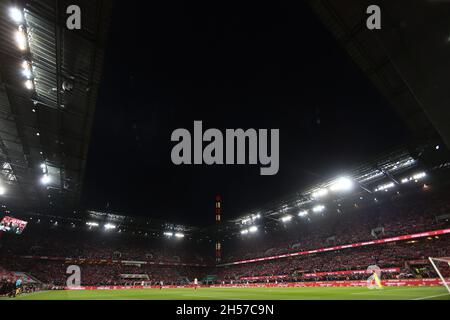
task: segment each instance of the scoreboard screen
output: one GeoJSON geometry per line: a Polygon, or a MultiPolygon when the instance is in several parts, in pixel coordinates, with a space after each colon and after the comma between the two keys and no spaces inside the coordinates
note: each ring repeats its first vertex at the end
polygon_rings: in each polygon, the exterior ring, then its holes
{"type": "Polygon", "coordinates": [[[7,216],[5,216],[0,222],[0,231],[17,234],[21,234],[25,228],[28,222],[17,219],[7,216]]]}

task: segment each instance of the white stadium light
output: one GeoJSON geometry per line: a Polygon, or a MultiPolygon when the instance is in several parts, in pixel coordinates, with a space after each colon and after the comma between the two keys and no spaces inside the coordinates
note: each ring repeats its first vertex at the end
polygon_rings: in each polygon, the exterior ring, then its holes
{"type": "Polygon", "coordinates": [[[248,229],[243,229],[242,231],[241,229],[241,234],[248,234],[249,230],[248,232],[248,229]]]}
{"type": "Polygon", "coordinates": [[[325,207],[324,205],[318,205],[312,208],[313,213],[314,212],[317,213],[324,211],[325,207]]]}
{"type": "Polygon", "coordinates": [[[0,184],[0,196],[5,194],[6,193],[6,189],[2,186],[0,184]]]}
{"type": "Polygon", "coordinates": [[[338,179],[330,186],[330,190],[334,192],[348,191],[352,189],[353,188],[353,184],[352,180],[346,177],[342,177],[338,179]]]}
{"type": "Polygon", "coordinates": [[[242,220],[242,224],[246,224],[251,221],[251,218],[245,218],[242,220]]]}
{"type": "Polygon", "coordinates": [[[87,225],[90,227],[97,227],[100,225],[98,223],[94,222],[86,222],[86,226],[87,225]]]}
{"type": "Polygon", "coordinates": [[[183,238],[185,235],[181,233],[175,233],[175,237],[178,238],[183,238]]]}
{"type": "Polygon", "coordinates": [[[412,176],[405,178],[404,177],[401,181],[401,183],[407,183],[413,180],[416,182],[426,177],[426,173],[424,172],[420,172],[416,174],[415,174],[412,176]]]}
{"type": "Polygon", "coordinates": [[[328,190],[326,189],[320,189],[312,193],[312,197],[315,198],[319,198],[327,195],[328,194],[328,190]]]}
{"type": "Polygon", "coordinates": [[[34,84],[32,80],[26,80],[24,83],[24,84],[26,88],[26,89],[31,90],[33,90],[34,86],[34,84]]]}
{"type": "Polygon", "coordinates": [[[16,32],[15,37],[16,43],[19,49],[23,51],[27,49],[27,37],[25,31],[24,31],[22,26],[20,26],[18,30],[16,32]]]}
{"type": "Polygon", "coordinates": [[[173,233],[171,232],[164,232],[164,235],[168,237],[172,237],[173,235],[173,233]]]}
{"type": "Polygon", "coordinates": [[[12,20],[17,23],[22,23],[23,21],[23,14],[21,10],[15,7],[11,8],[10,9],[9,14],[12,20]]]}
{"type": "Polygon", "coordinates": [[[387,190],[392,188],[396,186],[395,185],[393,182],[388,183],[383,185],[378,186],[375,190],[375,192],[380,191],[387,191],[387,190]]]}
{"type": "Polygon", "coordinates": [[[257,226],[252,226],[247,230],[252,233],[253,233],[257,231],[258,230],[257,226]]]}
{"type": "Polygon", "coordinates": [[[281,218],[282,223],[283,222],[288,222],[292,220],[292,216],[288,215],[281,218]]]}
{"type": "Polygon", "coordinates": [[[427,175],[426,174],[425,172],[421,172],[416,174],[414,176],[413,174],[413,179],[416,180],[418,180],[423,178],[427,175]]]}
{"type": "Polygon", "coordinates": [[[309,213],[305,210],[303,210],[299,212],[298,215],[300,217],[304,217],[309,213]]]}
{"type": "Polygon", "coordinates": [[[48,174],[44,174],[41,179],[41,183],[45,185],[49,184],[51,181],[51,179],[49,175],[48,174]]]}
{"type": "Polygon", "coordinates": [[[28,68],[24,69],[23,69],[22,73],[27,79],[31,79],[32,77],[32,73],[30,69],[28,68]]]}
{"type": "Polygon", "coordinates": [[[113,224],[108,223],[104,225],[104,228],[107,230],[114,229],[117,227],[113,224]]]}

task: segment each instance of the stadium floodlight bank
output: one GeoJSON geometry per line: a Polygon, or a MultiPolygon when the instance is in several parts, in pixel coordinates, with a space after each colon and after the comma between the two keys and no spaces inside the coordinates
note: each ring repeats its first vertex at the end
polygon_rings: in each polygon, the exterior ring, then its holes
{"type": "Polygon", "coordinates": [[[429,260],[435,270],[442,282],[445,287],[450,294],[450,289],[449,284],[445,278],[443,276],[436,263],[437,262],[446,263],[450,268],[450,257],[446,257],[438,258],[429,257],[429,260]]]}

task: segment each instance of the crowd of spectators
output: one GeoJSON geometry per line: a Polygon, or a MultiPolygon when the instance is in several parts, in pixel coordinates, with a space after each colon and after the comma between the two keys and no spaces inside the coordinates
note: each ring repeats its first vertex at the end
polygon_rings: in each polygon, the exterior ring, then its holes
{"type": "MultiPolygon", "coordinates": [[[[450,257],[450,236],[409,241],[349,249],[296,257],[278,259],[260,262],[239,264],[225,267],[217,268],[218,282],[242,281],[242,278],[255,277],[264,277],[285,276],[282,281],[311,281],[326,280],[367,278],[365,274],[345,275],[328,275],[313,277],[303,275],[312,273],[354,270],[366,270],[369,265],[376,265],[382,268],[399,268],[400,272],[386,273],[382,274],[384,278],[400,277],[433,277],[437,276],[430,267],[427,257],[450,257]]],[[[442,270],[450,276],[450,268],[443,263],[442,270]]]]}
{"type": "Polygon", "coordinates": [[[258,233],[251,236],[230,240],[223,245],[224,251],[224,262],[229,262],[276,255],[280,254],[361,242],[371,240],[446,228],[450,227],[449,219],[438,220],[439,216],[450,215],[449,188],[437,191],[428,191],[407,195],[401,195],[395,194],[392,198],[379,203],[373,201],[369,206],[366,202],[346,211],[338,212],[326,212],[322,215],[318,214],[311,214],[308,218],[296,219],[295,223],[285,224],[284,228],[266,233],[258,233]]]}
{"type": "MultiPolygon", "coordinates": [[[[383,278],[436,277],[426,260],[430,256],[439,257],[450,256],[450,236],[433,237],[332,251],[322,253],[214,268],[212,257],[195,241],[172,241],[140,236],[131,236],[124,234],[91,230],[32,223],[21,236],[6,234],[1,237],[0,248],[0,279],[7,282],[16,280],[8,270],[26,272],[44,283],[56,286],[65,286],[68,275],[66,271],[70,264],[80,265],[82,285],[130,285],[144,281],[148,284],[187,284],[195,278],[201,279],[207,275],[216,274],[218,283],[247,281],[250,276],[267,278],[279,276],[276,281],[304,281],[350,279],[363,279],[366,274],[351,274],[311,276],[305,274],[349,270],[364,270],[370,265],[376,265],[382,268],[401,268],[398,272],[385,273],[383,278]]],[[[449,228],[449,219],[440,219],[450,213],[447,189],[437,192],[425,192],[408,196],[397,195],[388,201],[367,206],[357,204],[350,211],[320,214],[299,224],[291,225],[269,233],[258,233],[253,236],[223,243],[226,255],[223,262],[270,256],[290,252],[296,252],[426,231],[449,228]]],[[[443,273],[450,276],[450,268],[444,266],[443,273]]]]}

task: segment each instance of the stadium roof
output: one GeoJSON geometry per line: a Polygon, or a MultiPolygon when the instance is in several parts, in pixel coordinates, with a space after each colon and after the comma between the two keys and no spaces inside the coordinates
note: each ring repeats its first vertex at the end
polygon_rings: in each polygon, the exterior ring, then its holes
{"type": "Polygon", "coordinates": [[[450,107],[450,92],[445,84],[450,83],[450,75],[447,71],[450,67],[448,56],[450,45],[450,32],[448,28],[448,18],[450,11],[450,3],[446,1],[413,1],[409,0],[377,1],[381,11],[381,30],[370,30],[366,27],[367,7],[374,4],[373,1],[361,0],[342,1],[338,0],[309,0],[310,5],[323,22],[334,35],[339,43],[379,90],[396,109],[408,125],[416,141],[428,141],[436,138],[438,132],[448,147],[450,147],[450,107]]]}
{"type": "Polygon", "coordinates": [[[40,0],[36,1],[0,1],[0,103],[0,183],[4,189],[3,199],[8,206],[35,209],[53,207],[73,208],[78,204],[81,190],[92,123],[102,69],[104,48],[108,29],[111,9],[111,1],[95,0],[72,1],[58,0],[40,0]],[[80,5],[82,12],[82,30],[69,30],[66,26],[66,7],[73,4],[80,5]]]}

